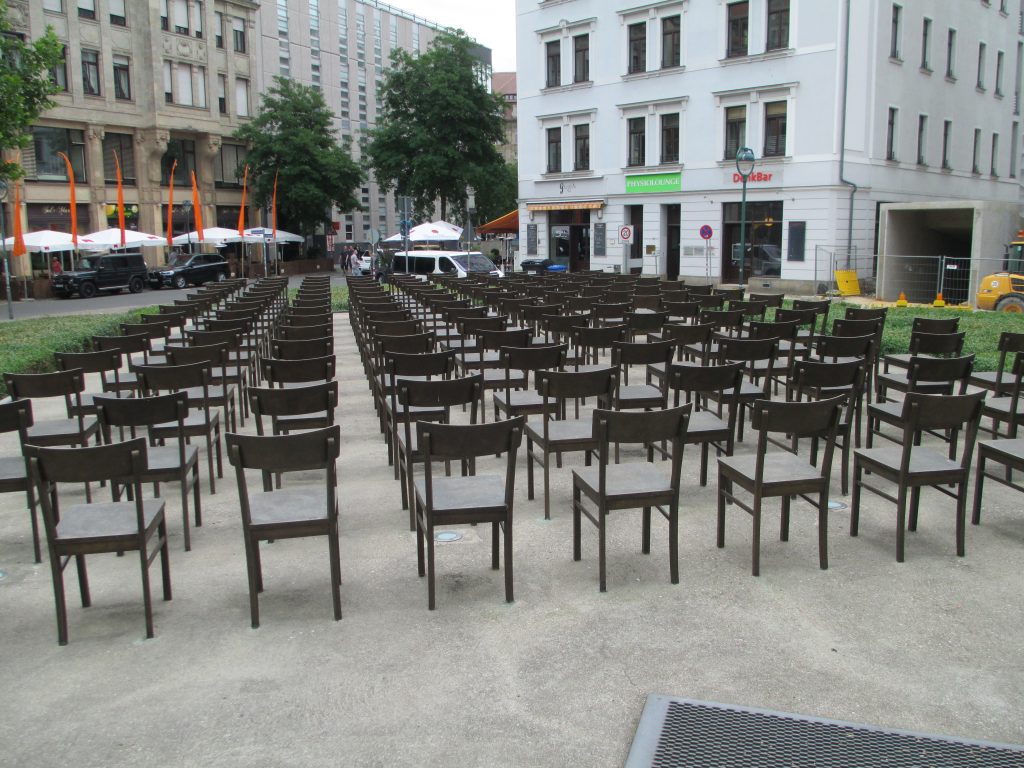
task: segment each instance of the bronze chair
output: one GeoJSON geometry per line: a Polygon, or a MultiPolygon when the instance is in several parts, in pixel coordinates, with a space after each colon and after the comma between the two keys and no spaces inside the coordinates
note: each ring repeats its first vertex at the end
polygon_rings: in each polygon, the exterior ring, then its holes
{"type": "Polygon", "coordinates": [[[140,560],[147,639],[153,637],[153,616],[148,569],[156,557],[160,556],[164,601],[171,600],[171,583],[163,500],[143,498],[142,477],[147,468],[147,452],[145,438],[107,445],[69,448],[30,447],[27,453],[31,475],[43,512],[56,603],[59,645],[68,644],[68,622],[63,573],[73,556],[76,563],[82,607],[91,606],[85,556],[89,554],[138,551],[140,560]],[[113,501],[60,506],[59,487],[65,483],[86,483],[100,480],[111,481],[113,501]],[[121,501],[118,489],[125,484],[130,485],[132,501],[121,501]]]}
{"type": "Polygon", "coordinates": [[[416,424],[417,442],[425,465],[424,478],[415,481],[413,488],[416,520],[418,573],[428,579],[428,609],[435,609],[435,570],[434,531],[437,526],[492,523],[492,568],[496,570],[500,567],[499,534],[504,536],[505,580],[506,602],[513,602],[513,514],[517,449],[521,442],[525,418],[520,416],[506,421],[475,425],[454,425],[420,421],[416,424]],[[503,453],[507,456],[504,477],[492,474],[475,474],[476,458],[503,453]],[[462,463],[464,475],[435,477],[433,469],[435,461],[457,461],[462,463]]]}
{"type": "Polygon", "coordinates": [[[564,344],[558,345],[523,347],[505,347],[500,350],[501,366],[505,371],[504,389],[493,394],[494,417],[496,421],[501,417],[527,416],[542,413],[544,409],[543,400],[536,390],[530,388],[530,374],[533,374],[535,385],[537,373],[543,370],[564,370],[568,347],[564,344]]]}
{"type": "Polygon", "coordinates": [[[1011,332],[1005,331],[1000,334],[998,345],[999,356],[996,369],[992,371],[974,372],[970,378],[970,384],[989,390],[998,395],[1005,395],[1010,393],[1014,385],[1014,377],[1011,368],[1006,367],[1008,357],[1012,363],[1015,356],[1024,351],[1024,332],[1011,332]]]}
{"type": "Polygon", "coordinates": [[[340,594],[340,565],[336,463],[340,450],[340,427],[336,425],[322,429],[286,435],[256,436],[228,433],[226,437],[229,462],[235,467],[245,544],[252,628],[260,627],[258,595],[264,590],[259,542],[299,537],[326,536],[328,541],[332,595],[335,621],[342,618],[340,594]],[[324,470],[325,486],[321,489],[311,485],[275,490],[272,481],[273,474],[324,470]],[[263,492],[249,492],[245,469],[260,470],[263,481],[263,492]]]}
{"type": "Polygon", "coordinates": [[[711,445],[715,447],[718,455],[732,456],[734,450],[738,409],[738,396],[742,382],[743,370],[741,363],[729,363],[722,365],[698,365],[690,363],[672,364],[669,370],[669,389],[674,392],[674,407],[680,406],[681,395],[685,395],[685,404],[692,404],[685,441],[688,444],[699,444],[701,450],[700,471],[700,486],[706,486],[709,451],[711,445]],[[717,413],[709,409],[709,402],[712,398],[718,405],[717,413]]]}
{"type": "Polygon", "coordinates": [[[313,358],[302,358],[294,360],[284,360],[276,358],[262,358],[261,363],[264,379],[269,386],[283,388],[305,385],[311,383],[333,380],[336,374],[336,359],[334,355],[313,358]]]}
{"type": "Polygon", "coordinates": [[[678,584],[678,529],[681,464],[691,404],[668,409],[640,412],[629,412],[594,409],[592,431],[597,438],[599,457],[598,465],[573,470],[573,560],[581,560],[581,517],[585,516],[598,528],[599,589],[606,592],[606,518],[612,510],[643,508],[641,552],[650,554],[651,510],[656,507],[669,523],[670,583],[678,584]],[[649,458],[647,462],[611,463],[609,446],[625,444],[648,444],[672,440],[670,473],[666,472],[649,458]],[[587,509],[583,502],[584,495],[597,508],[593,511],[587,509]]]}
{"type": "Polygon", "coordinates": [[[123,440],[126,427],[130,439],[136,439],[138,427],[151,428],[158,425],[165,426],[160,442],[164,442],[175,424],[178,430],[173,436],[175,444],[171,446],[162,445],[150,446],[146,468],[141,474],[143,482],[153,482],[155,496],[159,498],[159,482],[179,482],[181,496],[184,548],[187,552],[191,550],[188,497],[190,489],[193,494],[194,520],[197,527],[202,526],[202,516],[197,448],[187,444],[184,422],[189,410],[187,394],[182,392],[151,397],[121,398],[114,396],[96,398],[97,415],[106,445],[114,441],[113,426],[118,428],[119,437],[123,440]]]}
{"type": "Polygon", "coordinates": [[[338,402],[338,382],[333,380],[284,389],[253,387],[249,390],[250,402],[256,423],[258,435],[266,435],[263,417],[269,417],[272,435],[288,434],[294,431],[321,429],[334,425],[334,415],[338,402]]]}
{"type": "MultiPolygon", "coordinates": [[[[31,525],[35,563],[41,563],[40,535],[36,508],[37,504],[34,487],[29,477],[25,457],[20,449],[18,454],[0,457],[0,493],[25,492],[31,525]]],[[[27,399],[0,402],[0,433],[19,432],[21,445],[25,445],[24,433],[33,425],[33,417],[31,401],[27,399]]]]}
{"type": "Polygon", "coordinates": [[[982,411],[983,392],[954,395],[936,395],[910,392],[903,403],[903,445],[861,449],[854,451],[854,482],[851,509],[850,534],[858,535],[861,487],[897,504],[897,562],[904,562],[905,530],[916,531],[921,489],[929,486],[956,500],[956,549],[958,557],[965,555],[965,525],[968,485],[972,455],[982,411]],[[915,443],[915,436],[922,432],[932,430],[964,431],[964,440],[957,457],[953,452],[956,442],[955,435],[950,444],[950,455],[915,443]],[[895,496],[863,481],[865,471],[897,485],[895,496]]]}
{"type": "Polygon", "coordinates": [[[719,458],[717,547],[723,548],[725,544],[725,511],[727,502],[733,503],[752,516],[752,575],[759,576],[762,506],[764,498],[781,497],[781,541],[788,541],[791,499],[798,495],[818,510],[819,565],[823,570],[828,568],[827,543],[828,507],[832,462],[836,432],[844,396],[809,402],[784,402],[760,400],[752,404],[752,425],[758,434],[757,448],[753,454],[719,458]],[[772,437],[779,434],[798,439],[807,438],[811,439],[811,457],[817,455],[818,441],[825,441],[819,465],[792,452],[792,447],[772,437]],[[753,497],[749,504],[734,493],[736,484],[753,497]],[[774,445],[783,450],[768,453],[769,445],[774,445]]]}

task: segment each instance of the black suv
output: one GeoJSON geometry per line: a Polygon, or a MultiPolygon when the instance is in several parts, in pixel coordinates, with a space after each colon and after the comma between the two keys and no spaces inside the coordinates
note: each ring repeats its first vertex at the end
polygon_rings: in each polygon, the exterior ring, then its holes
{"type": "Polygon", "coordinates": [[[193,254],[179,253],[173,255],[166,266],[150,271],[149,280],[151,287],[156,288],[171,286],[181,289],[186,288],[189,284],[198,285],[211,281],[222,281],[228,277],[230,270],[228,263],[222,256],[216,253],[203,253],[193,254]]]}
{"type": "Polygon", "coordinates": [[[80,257],[75,269],[54,275],[52,279],[52,289],[58,298],[68,298],[77,292],[82,298],[93,298],[99,291],[117,292],[125,288],[134,294],[143,291],[147,274],[147,267],[141,253],[129,252],[80,257]]]}

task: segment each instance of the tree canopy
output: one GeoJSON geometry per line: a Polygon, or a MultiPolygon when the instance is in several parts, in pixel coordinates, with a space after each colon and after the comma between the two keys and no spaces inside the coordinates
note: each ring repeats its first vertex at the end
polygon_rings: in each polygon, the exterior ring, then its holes
{"type": "Polygon", "coordinates": [[[303,234],[311,234],[316,226],[329,218],[329,209],[332,204],[343,210],[359,209],[356,191],[364,179],[362,170],[335,138],[332,113],[319,89],[276,76],[273,85],[263,94],[261,107],[255,117],[235,132],[235,136],[248,142],[251,188],[258,205],[269,205],[272,196],[275,173],[279,173],[277,203],[278,217],[282,227],[293,227],[303,234]]]}
{"type": "Polygon", "coordinates": [[[438,34],[427,52],[416,57],[401,49],[392,52],[391,65],[384,78],[377,124],[365,149],[365,156],[380,185],[412,198],[417,212],[433,211],[435,201],[440,201],[442,218],[464,211],[467,187],[476,187],[479,195],[486,185],[502,171],[504,164],[496,148],[503,136],[501,99],[490,93],[478,77],[472,52],[474,43],[460,31],[438,34]]]}
{"type": "Polygon", "coordinates": [[[475,217],[480,223],[484,223],[504,215],[517,208],[518,200],[518,186],[517,165],[508,163],[503,163],[487,175],[487,179],[480,181],[476,193],[477,213],[475,217]]]}
{"type": "MultiPolygon", "coordinates": [[[[7,16],[6,4],[0,0],[0,152],[24,147],[30,137],[28,130],[42,112],[54,104],[49,97],[58,90],[51,80],[49,70],[61,60],[62,46],[50,26],[43,36],[30,43],[23,42],[17,35],[10,34],[11,26],[7,16]]],[[[23,175],[19,163],[3,161],[0,157],[0,179],[12,179],[23,175]]]]}

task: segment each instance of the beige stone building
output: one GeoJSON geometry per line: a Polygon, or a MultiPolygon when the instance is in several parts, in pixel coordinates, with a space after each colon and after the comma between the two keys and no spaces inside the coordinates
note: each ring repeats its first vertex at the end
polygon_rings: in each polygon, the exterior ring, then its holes
{"type": "Polygon", "coordinates": [[[492,77],[492,92],[501,97],[504,105],[503,117],[504,123],[504,143],[499,148],[503,158],[507,163],[516,164],[518,156],[517,133],[517,77],[515,72],[495,72],[492,77]]]}
{"type": "MultiPolygon", "coordinates": [[[[71,217],[65,164],[57,152],[64,152],[72,161],[76,184],[76,215],[80,234],[116,225],[115,152],[121,161],[128,228],[164,235],[173,161],[178,160],[173,181],[175,234],[196,228],[191,203],[190,171],[195,170],[200,193],[204,225],[236,226],[241,200],[241,181],[236,171],[245,158],[245,149],[230,136],[253,110],[254,49],[258,3],[240,0],[8,0],[9,17],[15,31],[35,39],[50,25],[65,46],[63,62],[51,74],[61,90],[54,98],[56,106],[44,113],[33,127],[31,143],[20,153],[25,175],[20,215],[27,232],[46,227],[69,232],[71,217]]],[[[164,259],[164,249],[145,249],[147,260],[157,264],[164,259]]],[[[21,258],[12,268],[13,274],[28,275],[29,261],[21,258]]],[[[13,206],[10,195],[5,205],[9,232],[13,206]]],[[[44,258],[33,257],[36,272],[47,269],[44,258]]],[[[249,210],[247,222],[258,212],[249,210]]]]}

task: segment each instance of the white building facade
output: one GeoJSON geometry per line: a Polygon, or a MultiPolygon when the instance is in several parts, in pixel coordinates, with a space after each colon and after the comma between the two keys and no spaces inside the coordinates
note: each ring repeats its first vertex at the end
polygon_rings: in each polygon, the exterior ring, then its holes
{"type": "Polygon", "coordinates": [[[639,271],[695,281],[735,283],[739,280],[742,183],[734,158],[739,147],[751,147],[757,160],[747,185],[745,278],[753,285],[818,286],[846,261],[869,273],[877,246],[877,209],[880,203],[953,200],[1020,201],[1021,0],[902,0],[742,0],[667,0],[647,3],[598,0],[517,0],[520,232],[523,254],[549,258],[570,268],[639,271]],[[623,244],[622,226],[633,227],[633,243],[623,244]]]}

